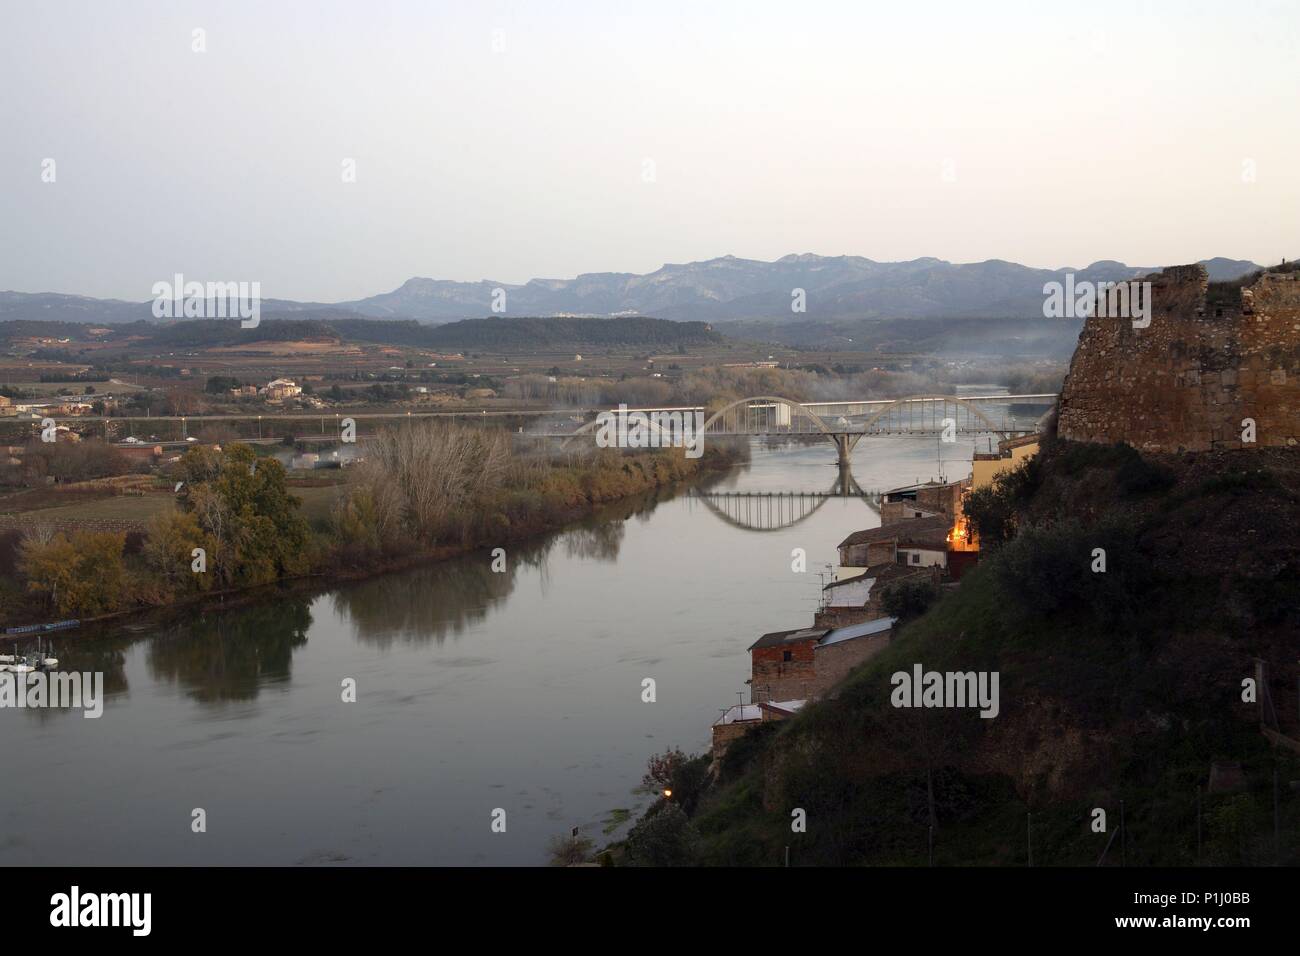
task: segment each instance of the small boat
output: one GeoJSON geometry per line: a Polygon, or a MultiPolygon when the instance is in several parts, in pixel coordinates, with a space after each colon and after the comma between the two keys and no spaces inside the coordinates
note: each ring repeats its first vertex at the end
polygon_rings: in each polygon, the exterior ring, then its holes
{"type": "Polygon", "coordinates": [[[38,668],[25,656],[19,655],[17,646],[15,644],[14,654],[0,657],[0,667],[9,672],[14,673],[29,673],[33,672],[38,668]]]}
{"type": "Polygon", "coordinates": [[[40,640],[38,640],[36,659],[37,666],[47,670],[57,667],[59,662],[58,658],[53,656],[53,648],[52,644],[46,648],[43,655],[40,640]]]}

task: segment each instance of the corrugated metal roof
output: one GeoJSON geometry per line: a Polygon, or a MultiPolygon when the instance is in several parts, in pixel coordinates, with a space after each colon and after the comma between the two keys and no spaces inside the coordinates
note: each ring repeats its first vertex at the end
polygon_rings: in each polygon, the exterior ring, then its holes
{"type": "Polygon", "coordinates": [[[848,640],[879,633],[886,631],[893,627],[898,619],[891,617],[885,617],[834,629],[821,640],[818,646],[822,647],[848,640]]]}

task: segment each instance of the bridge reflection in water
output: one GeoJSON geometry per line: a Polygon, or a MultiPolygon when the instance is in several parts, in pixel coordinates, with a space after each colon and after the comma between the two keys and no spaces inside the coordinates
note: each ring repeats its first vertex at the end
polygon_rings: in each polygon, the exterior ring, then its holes
{"type": "Polygon", "coordinates": [[[848,466],[841,465],[835,480],[827,492],[728,492],[691,489],[690,497],[701,502],[705,508],[727,524],[742,530],[760,532],[780,531],[795,526],[806,520],[830,500],[840,498],[858,498],[874,511],[879,511],[880,492],[863,490],[857,483],[848,466]]]}

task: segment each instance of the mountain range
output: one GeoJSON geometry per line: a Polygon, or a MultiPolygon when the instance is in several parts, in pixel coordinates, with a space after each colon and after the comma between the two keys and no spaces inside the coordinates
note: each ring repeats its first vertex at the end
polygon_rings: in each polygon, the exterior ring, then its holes
{"type": "MultiPolygon", "coordinates": [[[[1042,317],[1043,283],[1062,280],[1071,271],[1077,281],[1119,281],[1159,270],[1104,259],[1081,269],[1039,269],[1001,260],[957,264],[929,257],[899,262],[879,262],[859,256],[787,255],[772,262],[728,256],[684,264],[668,264],[650,273],[587,273],[572,279],[534,279],[522,284],[411,278],[393,291],[351,301],[327,304],[263,298],[262,311],[277,313],[335,308],[374,318],[399,318],[434,323],[493,316],[494,298],[504,289],[504,314],[512,316],[640,316],[713,322],[740,320],[941,319],[1042,317]],[[805,311],[791,309],[795,289],[804,290],[805,311]]],[[[52,293],[0,292],[0,321],[15,319],[112,323],[152,319],[151,301],[137,302],[52,293]]],[[[1261,268],[1251,261],[1215,258],[1204,260],[1212,281],[1228,281],[1261,268]]]]}

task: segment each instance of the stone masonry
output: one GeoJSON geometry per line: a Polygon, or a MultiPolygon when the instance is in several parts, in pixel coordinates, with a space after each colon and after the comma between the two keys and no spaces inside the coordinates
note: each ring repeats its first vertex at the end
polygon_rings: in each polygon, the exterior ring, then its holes
{"type": "Polygon", "coordinates": [[[1061,394],[1058,433],[1065,439],[1096,443],[1126,442],[1139,450],[1168,453],[1268,446],[1295,446],[1300,440],[1300,272],[1267,272],[1243,284],[1209,284],[1202,265],[1170,267],[1141,281],[1152,281],[1152,318],[1148,328],[1133,328],[1131,318],[1087,318],[1061,394]],[[1243,419],[1254,419],[1256,443],[1243,443],[1243,419]]]}

